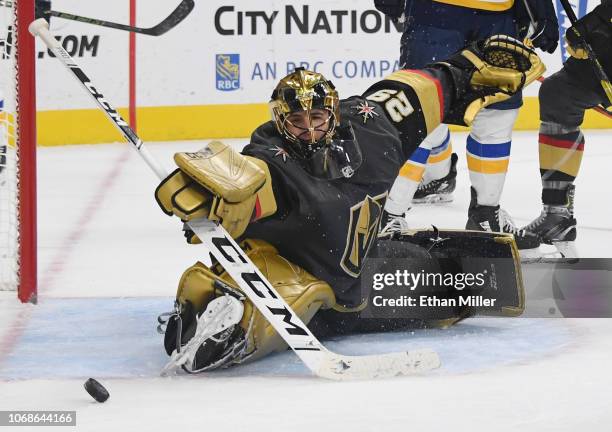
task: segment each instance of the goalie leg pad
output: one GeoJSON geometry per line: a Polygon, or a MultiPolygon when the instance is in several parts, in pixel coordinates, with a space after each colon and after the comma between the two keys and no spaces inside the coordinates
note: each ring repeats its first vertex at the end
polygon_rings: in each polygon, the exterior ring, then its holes
{"type": "Polygon", "coordinates": [[[444,271],[472,274],[482,273],[486,275],[484,284],[472,293],[498,299],[494,307],[470,308],[468,315],[519,316],[523,313],[525,294],[519,253],[513,235],[509,234],[462,230],[439,230],[433,226],[433,230],[422,230],[408,231],[401,236],[401,240],[413,243],[426,249],[432,257],[440,262],[444,271]]]}
{"type": "MultiPolygon", "coordinates": [[[[335,304],[335,296],[330,286],[279,255],[277,250],[268,243],[258,240],[245,240],[241,245],[249,257],[268,280],[273,284],[277,291],[303,321],[307,324],[320,309],[332,308],[335,304]]],[[[198,314],[205,310],[209,303],[223,293],[220,287],[224,286],[237,293],[241,292],[229,275],[219,265],[208,268],[199,262],[184,272],[179,283],[176,300],[178,304],[198,314]]],[[[285,350],[287,345],[267,321],[248,299],[243,298],[244,304],[244,313],[239,324],[240,331],[235,333],[245,341],[246,347],[233,362],[237,363],[262,357],[272,352],[285,350]]],[[[206,358],[206,362],[214,362],[216,358],[200,353],[200,358],[206,358]]],[[[165,338],[174,338],[169,327],[165,338]]],[[[219,349],[211,344],[211,349],[219,349]]]]}

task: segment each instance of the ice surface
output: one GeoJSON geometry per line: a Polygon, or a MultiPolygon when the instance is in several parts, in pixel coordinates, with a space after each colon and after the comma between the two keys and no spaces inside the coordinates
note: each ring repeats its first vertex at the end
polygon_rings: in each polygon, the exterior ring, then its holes
{"type": "MultiPolygon", "coordinates": [[[[364,354],[430,347],[440,352],[443,368],[423,376],[364,382],[332,383],[313,378],[290,351],[275,355],[255,363],[204,375],[161,378],[157,374],[167,359],[155,327],[157,314],[170,310],[179,275],[201,255],[201,247],[184,245],[179,222],[162,214],[153,198],[156,178],[126,144],[39,149],[39,305],[19,305],[13,293],[0,293],[0,409],[54,409],[77,410],[77,430],[183,430],[308,431],[451,430],[607,431],[612,418],[611,401],[612,319],[470,319],[451,329],[354,336],[324,342],[333,351],[349,354],[364,354]],[[109,401],[101,406],[86,394],[81,384],[89,377],[99,378],[112,394],[109,401]]],[[[612,234],[609,212],[607,175],[612,158],[612,132],[586,132],[585,154],[576,189],[576,214],[579,224],[578,250],[584,257],[609,257],[612,234]]],[[[511,162],[502,204],[520,225],[540,214],[536,132],[517,132],[514,137],[511,162]]],[[[453,203],[433,207],[417,206],[409,214],[412,227],[434,224],[441,228],[461,228],[465,224],[469,194],[463,134],[453,134],[453,143],[460,157],[457,189],[453,203]]],[[[148,144],[150,149],[170,171],[173,152],[202,148],[202,142],[148,144]]],[[[246,141],[234,140],[238,148],[246,141]]]]}

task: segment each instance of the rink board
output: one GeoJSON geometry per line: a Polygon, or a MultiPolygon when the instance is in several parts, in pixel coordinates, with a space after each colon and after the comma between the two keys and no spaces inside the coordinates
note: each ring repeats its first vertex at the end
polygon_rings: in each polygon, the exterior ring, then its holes
{"type": "MultiPolygon", "coordinates": [[[[299,65],[321,72],[330,79],[345,97],[361,93],[371,85],[397,69],[401,31],[373,7],[371,0],[308,0],[299,4],[288,0],[235,1],[209,0],[205,4],[198,1],[192,13],[172,30],[158,38],[137,34],[135,49],[131,56],[127,32],[54,18],[50,28],[100,91],[116,107],[128,108],[130,92],[135,95],[139,133],[148,141],[235,137],[248,137],[251,131],[269,116],[265,102],[279,79],[299,65]],[[135,81],[130,85],[130,58],[134,58],[135,81]]],[[[96,110],[88,95],[73,80],[56,59],[52,58],[38,40],[37,45],[37,95],[39,144],[54,145],[119,141],[119,137],[96,110]]],[[[54,9],[117,22],[129,22],[129,3],[123,0],[108,0],[102,3],[71,0],[55,0],[54,9]]],[[[152,26],[169,14],[175,2],[156,0],[139,1],[135,18],[140,26],[152,26]]],[[[537,95],[539,84],[534,84],[525,90],[526,103],[516,125],[517,129],[538,129],[537,95]]],[[[547,76],[560,69],[566,53],[562,47],[553,54],[539,53],[547,67],[547,76]]],[[[585,120],[584,128],[610,128],[610,120],[594,113],[585,120]]],[[[597,0],[574,1],[580,16],[595,7],[597,0]]],[[[567,20],[560,14],[560,33],[568,26],[567,20]]]]}

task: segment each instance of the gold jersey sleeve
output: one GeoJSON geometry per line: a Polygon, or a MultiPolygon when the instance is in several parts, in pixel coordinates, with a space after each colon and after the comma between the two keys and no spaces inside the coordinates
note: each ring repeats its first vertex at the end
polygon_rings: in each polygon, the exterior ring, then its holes
{"type": "Polygon", "coordinates": [[[514,4],[514,0],[432,0],[439,3],[449,4],[462,7],[474,9],[490,11],[495,11],[499,12],[508,10],[512,8],[514,4]]]}

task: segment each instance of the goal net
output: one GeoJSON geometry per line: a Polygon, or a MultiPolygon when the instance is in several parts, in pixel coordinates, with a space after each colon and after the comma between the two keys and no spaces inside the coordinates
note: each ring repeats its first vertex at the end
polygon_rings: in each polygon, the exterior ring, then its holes
{"type": "Polygon", "coordinates": [[[35,228],[36,214],[35,187],[36,176],[35,157],[35,113],[34,40],[27,32],[27,24],[34,19],[34,0],[0,0],[0,290],[15,290],[22,301],[36,301],[36,232],[35,228]]]}

